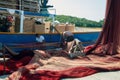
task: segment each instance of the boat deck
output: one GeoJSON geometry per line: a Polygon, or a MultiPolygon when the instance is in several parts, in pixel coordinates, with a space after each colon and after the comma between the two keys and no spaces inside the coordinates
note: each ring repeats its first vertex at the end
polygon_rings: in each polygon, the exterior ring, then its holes
{"type": "Polygon", "coordinates": [[[90,76],[79,78],[74,78],[62,79],[63,80],[120,80],[120,75],[119,77],[120,71],[114,71],[112,72],[102,72],[94,74],[90,76]]]}
{"type": "MultiPolygon", "coordinates": [[[[94,74],[90,76],[79,78],[73,78],[61,79],[64,80],[120,80],[120,75],[119,77],[120,71],[114,71],[112,72],[102,72],[94,74]]],[[[4,76],[0,76],[0,80],[5,80],[5,78],[9,75],[2,75],[4,76]]]]}

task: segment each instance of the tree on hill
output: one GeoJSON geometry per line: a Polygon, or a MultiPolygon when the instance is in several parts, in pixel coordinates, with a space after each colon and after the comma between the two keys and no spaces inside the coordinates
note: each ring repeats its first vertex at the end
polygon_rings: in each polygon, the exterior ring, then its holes
{"type": "MultiPolygon", "coordinates": [[[[75,24],[75,26],[80,27],[102,27],[103,23],[104,20],[100,20],[99,22],[86,19],[87,18],[80,18],[71,16],[61,15],[56,15],[55,19],[61,23],[65,23],[68,22],[72,24],[75,24]]],[[[47,19],[45,20],[50,21],[52,20],[47,18],[47,19]]]]}

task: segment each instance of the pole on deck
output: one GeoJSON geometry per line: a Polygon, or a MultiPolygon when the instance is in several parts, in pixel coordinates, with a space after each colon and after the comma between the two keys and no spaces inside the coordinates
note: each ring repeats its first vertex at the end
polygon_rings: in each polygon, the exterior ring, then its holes
{"type": "Polygon", "coordinates": [[[24,17],[24,11],[21,10],[20,13],[20,33],[23,33],[23,29],[24,17]]]}

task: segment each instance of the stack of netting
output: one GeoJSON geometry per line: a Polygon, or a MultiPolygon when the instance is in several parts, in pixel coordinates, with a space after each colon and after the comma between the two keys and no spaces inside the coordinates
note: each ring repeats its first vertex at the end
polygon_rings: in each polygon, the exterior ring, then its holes
{"type": "Polygon", "coordinates": [[[0,7],[13,9],[18,9],[19,8],[18,5],[19,1],[17,0],[0,0],[0,7]]]}
{"type": "Polygon", "coordinates": [[[38,1],[32,0],[0,0],[0,7],[5,8],[13,9],[17,9],[31,12],[38,12],[39,10],[39,6],[38,1]]]}
{"type": "Polygon", "coordinates": [[[22,0],[21,5],[22,3],[22,8],[21,6],[22,10],[27,11],[34,12],[38,12],[39,10],[39,6],[38,1],[32,0],[22,0]]]}

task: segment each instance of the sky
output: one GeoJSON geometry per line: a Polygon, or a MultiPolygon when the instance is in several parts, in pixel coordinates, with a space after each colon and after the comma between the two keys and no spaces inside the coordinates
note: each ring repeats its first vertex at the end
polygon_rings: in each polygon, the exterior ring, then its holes
{"type": "Polygon", "coordinates": [[[53,5],[56,10],[56,14],[59,15],[68,15],[81,18],[85,18],[91,20],[98,21],[103,19],[105,15],[106,4],[106,0],[49,0],[48,5],[53,5]]]}

